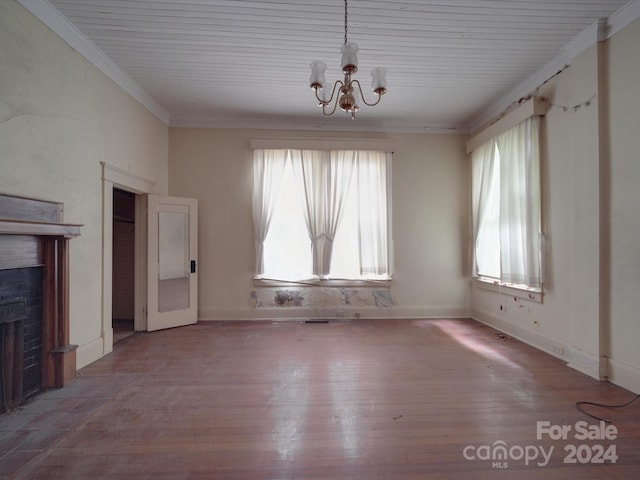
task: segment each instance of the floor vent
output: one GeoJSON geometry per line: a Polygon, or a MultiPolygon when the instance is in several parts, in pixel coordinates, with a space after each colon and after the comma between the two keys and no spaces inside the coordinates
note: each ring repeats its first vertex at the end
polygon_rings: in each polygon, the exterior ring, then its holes
{"type": "Polygon", "coordinates": [[[309,319],[311,320],[306,320],[305,323],[310,324],[325,324],[329,323],[329,320],[325,319],[309,319]]]}

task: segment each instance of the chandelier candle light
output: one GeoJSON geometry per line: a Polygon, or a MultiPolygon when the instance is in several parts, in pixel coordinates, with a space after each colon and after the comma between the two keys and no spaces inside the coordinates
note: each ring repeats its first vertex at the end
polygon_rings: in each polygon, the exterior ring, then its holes
{"type": "Polygon", "coordinates": [[[355,115],[359,108],[353,91],[357,89],[363,103],[369,106],[377,105],[386,91],[386,69],[381,67],[375,68],[371,71],[372,81],[372,90],[377,96],[377,100],[372,103],[366,101],[359,81],[351,76],[356,73],[358,69],[357,53],[360,47],[354,42],[348,41],[347,0],[345,0],[344,31],[344,43],[341,48],[342,56],[341,64],[344,75],[344,81],[338,80],[334,83],[329,99],[324,89],[325,83],[325,72],[328,66],[322,61],[313,61],[310,65],[311,69],[310,86],[313,90],[325,116],[331,116],[336,110],[338,103],[341,109],[351,114],[352,119],[355,119],[355,115]]]}

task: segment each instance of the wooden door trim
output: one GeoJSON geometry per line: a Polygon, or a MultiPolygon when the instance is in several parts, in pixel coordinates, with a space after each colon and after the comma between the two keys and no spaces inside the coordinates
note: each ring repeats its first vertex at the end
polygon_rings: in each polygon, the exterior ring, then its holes
{"type": "Polygon", "coordinates": [[[146,228],[141,224],[145,223],[144,196],[152,192],[155,188],[156,183],[151,180],[138,176],[105,162],[101,162],[103,187],[103,238],[102,261],[102,316],[101,323],[102,349],[101,354],[106,355],[113,350],[112,305],[113,285],[112,271],[113,259],[113,189],[115,188],[131,192],[136,194],[135,220],[136,224],[135,235],[135,249],[134,324],[137,331],[146,329],[146,228]]]}

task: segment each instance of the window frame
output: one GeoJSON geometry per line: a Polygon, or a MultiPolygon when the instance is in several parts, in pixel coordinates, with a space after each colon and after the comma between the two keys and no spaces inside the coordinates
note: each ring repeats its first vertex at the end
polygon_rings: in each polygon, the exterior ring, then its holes
{"type": "MultiPolygon", "coordinates": [[[[472,279],[481,288],[513,295],[515,299],[522,298],[541,303],[544,289],[544,257],[545,247],[542,226],[542,201],[540,155],[539,118],[532,118],[544,114],[544,104],[532,100],[512,117],[518,120],[514,125],[506,126],[507,118],[502,123],[504,128],[501,132],[491,127],[471,139],[467,144],[467,152],[471,153],[472,253],[472,279]],[[497,173],[500,177],[500,183],[505,181],[504,174],[514,168],[522,168],[523,165],[528,168],[532,165],[536,166],[531,177],[516,176],[515,179],[524,180],[523,190],[517,190],[518,195],[531,189],[537,196],[537,203],[532,217],[525,216],[517,218],[519,227],[518,233],[528,239],[526,246],[521,252],[524,256],[516,258],[518,262],[523,262],[524,270],[505,270],[502,263],[506,258],[498,245],[500,277],[479,273],[478,256],[478,242],[485,223],[477,217],[491,204],[490,199],[494,194],[483,193],[481,186],[487,184],[487,179],[491,178],[497,173]],[[520,275],[536,280],[534,284],[520,283],[506,280],[509,276],[514,277],[520,275]],[[515,151],[519,156],[517,162],[500,166],[503,154],[511,154],[512,159],[515,151]],[[519,143],[515,143],[511,136],[524,132],[518,127],[526,127],[524,139],[518,136],[519,143]],[[500,144],[507,146],[507,150],[500,152],[500,144]],[[523,118],[523,112],[532,114],[523,118]],[[485,171],[489,163],[490,171],[485,171]],[[480,161],[480,168],[475,163],[480,161]],[[531,217],[536,221],[530,223],[531,217]],[[535,257],[530,254],[533,250],[535,257]]],[[[497,185],[500,206],[513,197],[513,191],[497,185]]],[[[512,233],[512,220],[504,231],[500,230],[498,234],[501,238],[505,231],[512,233]]],[[[513,268],[514,259],[507,256],[507,262],[513,268]]],[[[514,185],[514,179],[509,175],[509,185],[514,185]]],[[[489,181],[492,188],[496,188],[495,181],[489,181]]],[[[502,216],[501,225],[504,221],[502,216]]]]}
{"type": "MultiPolygon", "coordinates": [[[[387,148],[383,149],[375,148],[315,148],[312,150],[336,152],[342,151],[365,152],[377,152],[385,155],[385,168],[384,187],[386,191],[386,258],[387,272],[378,278],[363,276],[356,278],[331,277],[327,278],[315,274],[310,278],[297,279],[269,278],[268,273],[259,273],[254,269],[253,284],[259,286],[272,286],[276,287],[296,285],[337,287],[346,286],[375,286],[384,287],[390,285],[393,277],[394,254],[393,241],[392,206],[392,151],[387,148]]],[[[278,150],[289,151],[302,149],[277,147],[273,148],[272,142],[267,141],[265,146],[261,141],[252,142],[252,150],[278,150]]],[[[262,242],[264,244],[269,235],[268,230],[262,242]]],[[[255,192],[256,177],[254,171],[254,181],[253,192],[255,192]]],[[[348,189],[353,189],[355,185],[351,184],[348,189]]],[[[256,227],[254,215],[254,236],[256,227]]],[[[354,167],[354,177],[358,170],[354,167]]]]}

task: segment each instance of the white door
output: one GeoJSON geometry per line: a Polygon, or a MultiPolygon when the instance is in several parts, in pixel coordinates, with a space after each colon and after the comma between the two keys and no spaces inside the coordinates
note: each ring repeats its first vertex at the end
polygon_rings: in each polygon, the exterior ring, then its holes
{"type": "Polygon", "coordinates": [[[148,195],[148,249],[147,316],[147,330],[151,331],[197,323],[197,290],[198,286],[197,259],[197,199],[148,195]]]}

